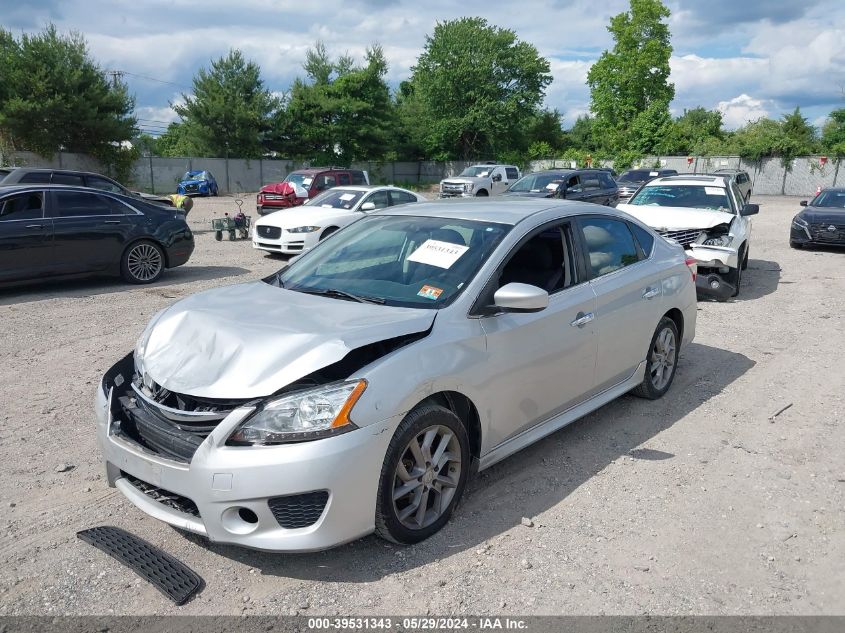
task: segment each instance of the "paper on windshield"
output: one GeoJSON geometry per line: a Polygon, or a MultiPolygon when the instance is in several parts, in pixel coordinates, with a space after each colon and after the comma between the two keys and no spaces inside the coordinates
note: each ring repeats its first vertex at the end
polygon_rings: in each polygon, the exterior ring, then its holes
{"type": "Polygon", "coordinates": [[[343,194],[340,196],[340,200],[344,201],[348,201],[353,200],[356,196],[356,194],[352,194],[348,193],[347,194],[343,194]]]}
{"type": "Polygon", "coordinates": [[[651,177],[655,177],[659,175],[659,172],[655,171],[653,171],[649,173],[650,178],[651,177]]]}
{"type": "Polygon", "coordinates": [[[313,181],[313,177],[307,177],[309,178],[304,178],[302,182],[302,185],[307,188],[311,185],[313,181]]]}
{"type": "Polygon", "coordinates": [[[555,190],[559,187],[560,183],[557,183],[553,182],[546,185],[546,189],[549,190],[555,190]]]}
{"type": "Polygon", "coordinates": [[[429,239],[425,242],[409,256],[408,261],[426,264],[445,269],[449,269],[470,247],[442,241],[429,239]]]}
{"type": "Polygon", "coordinates": [[[724,190],[720,188],[716,187],[705,187],[705,191],[706,195],[724,195],[724,190]]]}

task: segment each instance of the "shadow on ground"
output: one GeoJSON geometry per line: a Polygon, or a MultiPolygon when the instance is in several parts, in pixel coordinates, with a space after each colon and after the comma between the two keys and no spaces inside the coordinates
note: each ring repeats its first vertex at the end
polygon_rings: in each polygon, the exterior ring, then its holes
{"type": "MultiPolygon", "coordinates": [[[[645,460],[671,460],[675,454],[641,447],[651,439],[721,392],[751,369],[755,363],[744,355],[713,347],[692,343],[683,351],[676,379],[669,393],[661,400],[651,401],[625,396],[484,471],[468,486],[462,503],[446,528],[428,540],[413,547],[392,546],[373,536],[326,552],[307,554],[269,554],[201,541],[202,545],[212,551],[261,570],[264,575],[337,582],[371,582],[389,574],[419,567],[478,545],[520,524],[522,517],[534,517],[559,504],[580,486],[623,455],[645,460]],[[397,549],[403,549],[402,556],[396,556],[397,549]]],[[[685,446],[677,446],[677,454],[686,452],[685,446]]]]}
{"type": "MultiPolygon", "coordinates": [[[[246,268],[231,266],[199,266],[187,265],[166,270],[159,281],[145,286],[135,286],[127,283],[116,277],[101,277],[66,280],[52,280],[0,289],[0,305],[8,305],[61,298],[78,298],[122,292],[128,289],[143,288],[157,293],[157,289],[165,289],[170,286],[211,279],[240,276],[253,273],[246,268]]],[[[172,296],[173,298],[187,294],[179,291],[172,296]]],[[[168,295],[166,291],[160,294],[168,295]]]]}

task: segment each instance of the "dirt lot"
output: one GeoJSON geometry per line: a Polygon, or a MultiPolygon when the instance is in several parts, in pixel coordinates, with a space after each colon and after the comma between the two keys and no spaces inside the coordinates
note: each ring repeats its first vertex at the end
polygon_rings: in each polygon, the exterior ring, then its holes
{"type": "Polygon", "coordinates": [[[272,555],[192,540],[142,513],[106,485],[95,442],[91,399],[102,373],[133,346],[149,317],[164,306],[198,290],[256,279],[280,267],[281,261],[254,251],[248,242],[216,242],[207,225],[212,214],[235,210],[232,198],[198,200],[190,217],[198,245],[190,264],[169,272],[154,286],[129,288],[116,280],[93,280],[0,291],[0,385],[0,452],[0,614],[289,614],[485,614],[845,614],[845,372],[844,368],[845,251],[792,251],[787,244],[788,222],[798,207],[797,199],[762,197],[741,297],[728,303],[700,302],[697,339],[683,351],[678,377],[667,397],[655,403],[626,396],[483,473],[472,485],[454,520],[438,535],[417,547],[397,548],[373,537],[318,555],[272,555]],[[207,588],[185,607],[175,607],[133,573],[74,537],[77,530],[103,524],[121,526],[166,549],[205,577],[207,588]]]}

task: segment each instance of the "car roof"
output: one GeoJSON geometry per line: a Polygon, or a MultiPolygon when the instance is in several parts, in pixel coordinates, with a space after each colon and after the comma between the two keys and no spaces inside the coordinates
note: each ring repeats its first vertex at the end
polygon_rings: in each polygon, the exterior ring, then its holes
{"type": "Polygon", "coordinates": [[[650,181],[643,186],[649,187],[661,184],[666,185],[708,185],[717,187],[726,188],[725,180],[723,176],[707,175],[680,175],[660,177],[650,181]]]}
{"type": "Polygon", "coordinates": [[[77,192],[79,191],[118,196],[124,199],[133,200],[143,200],[132,196],[128,196],[122,193],[107,191],[101,189],[76,185],[53,184],[45,183],[14,183],[6,184],[0,183],[0,194],[4,194],[16,191],[39,190],[68,190],[77,192]]]}
{"type": "Polygon", "coordinates": [[[829,187],[821,189],[821,192],[830,192],[841,193],[845,193],[845,187],[829,187]]]}
{"type": "Polygon", "coordinates": [[[393,185],[340,185],[328,189],[320,193],[325,193],[331,191],[344,191],[367,192],[381,190],[396,190],[410,193],[414,193],[413,191],[393,185]]]}
{"type": "Polygon", "coordinates": [[[343,172],[362,172],[364,171],[356,168],[334,167],[312,167],[293,170],[288,175],[292,173],[313,174],[336,171],[343,172]]]}
{"type": "Polygon", "coordinates": [[[487,198],[463,200],[458,198],[418,203],[386,208],[373,213],[370,215],[411,216],[437,217],[448,219],[477,221],[510,225],[515,225],[527,218],[550,209],[559,209],[564,212],[561,216],[580,214],[590,211],[614,212],[613,209],[599,207],[593,204],[559,200],[522,198],[510,198],[499,200],[487,198]]]}
{"type": "Polygon", "coordinates": [[[96,176],[105,178],[112,180],[111,178],[102,174],[94,172],[54,167],[46,168],[26,167],[20,166],[22,167],[13,167],[7,168],[17,173],[51,172],[60,172],[83,175],[90,176],[96,176]]]}
{"type": "Polygon", "coordinates": [[[713,174],[714,173],[732,173],[734,174],[739,173],[743,173],[747,170],[735,168],[719,168],[721,169],[714,170],[713,174]]]}

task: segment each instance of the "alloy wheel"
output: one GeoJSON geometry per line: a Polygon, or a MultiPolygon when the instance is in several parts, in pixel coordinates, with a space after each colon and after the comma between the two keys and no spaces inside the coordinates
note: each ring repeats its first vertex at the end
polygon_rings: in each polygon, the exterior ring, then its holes
{"type": "Polygon", "coordinates": [[[161,253],[155,246],[145,243],[141,243],[132,248],[127,257],[127,269],[132,276],[139,281],[144,282],[152,280],[156,278],[162,269],[163,262],[161,253]]]}
{"type": "Polygon", "coordinates": [[[433,524],[447,511],[453,499],[461,477],[461,447],[458,439],[451,429],[441,424],[425,428],[409,442],[397,464],[392,491],[392,499],[396,517],[403,526],[412,530],[418,530],[433,524]]]}
{"type": "Polygon", "coordinates": [[[659,391],[665,388],[671,379],[675,368],[677,347],[674,333],[670,328],[666,327],[660,333],[655,340],[651,356],[651,361],[649,369],[652,383],[655,389],[659,391]]]}

